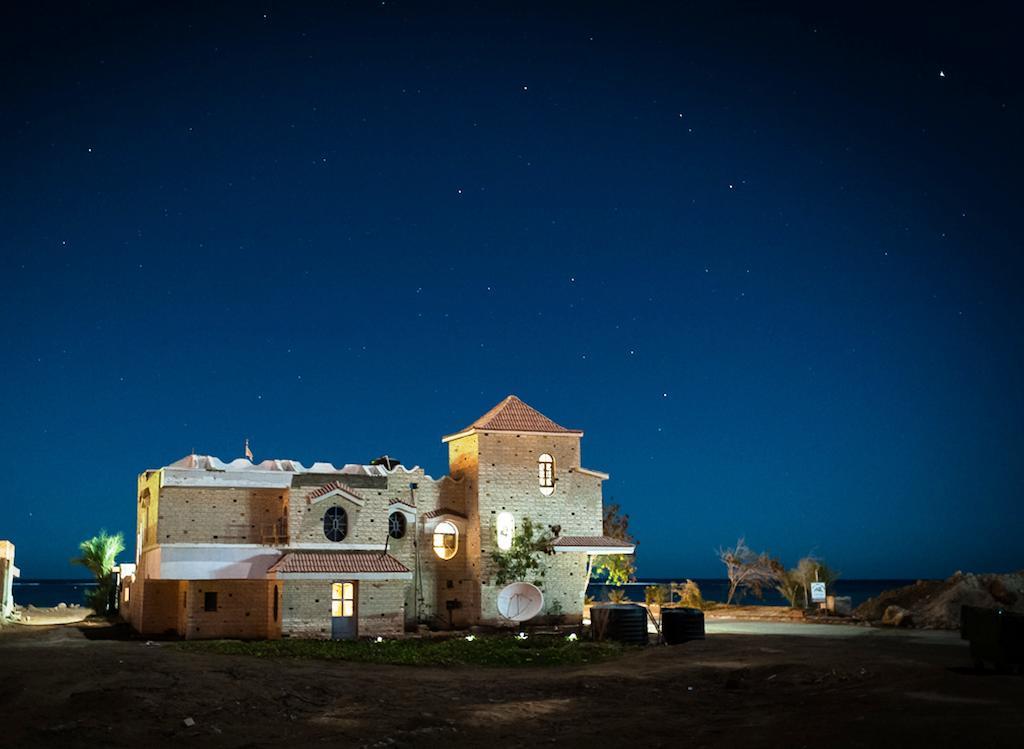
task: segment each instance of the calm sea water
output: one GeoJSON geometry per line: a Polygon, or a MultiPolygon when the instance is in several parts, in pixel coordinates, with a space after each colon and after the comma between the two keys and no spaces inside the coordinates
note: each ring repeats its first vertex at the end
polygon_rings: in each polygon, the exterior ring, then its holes
{"type": "MultiPolygon", "coordinates": [[[[840,578],[833,586],[836,596],[850,596],[854,607],[885,591],[911,584],[916,580],[898,579],[853,579],[847,580],[840,578]]],[[[686,578],[680,578],[673,580],[662,578],[653,578],[645,581],[629,583],[624,586],[612,586],[601,584],[591,584],[588,588],[588,595],[599,601],[607,599],[608,591],[617,587],[625,588],[628,599],[638,602],[645,601],[644,587],[655,584],[666,584],[671,582],[684,583],[686,578]]],[[[698,585],[705,600],[724,602],[728,592],[728,579],[693,579],[698,585]]],[[[764,593],[763,599],[758,599],[746,594],[738,603],[757,605],[786,605],[785,599],[774,589],[764,593]]]]}
{"type": "Polygon", "coordinates": [[[79,579],[47,579],[43,580],[35,579],[16,579],[13,583],[13,595],[16,604],[23,606],[34,605],[38,607],[48,607],[55,606],[60,603],[85,605],[85,593],[97,586],[94,581],[79,579]]]}
{"type": "MultiPolygon", "coordinates": [[[[60,603],[73,604],[84,604],[86,591],[96,586],[94,582],[79,579],[42,580],[19,579],[14,582],[14,598],[18,605],[54,606],[60,603]]],[[[916,581],[903,579],[873,580],[840,579],[834,585],[836,595],[852,597],[853,607],[885,591],[911,584],[916,581]]],[[[723,602],[727,596],[728,581],[724,579],[695,579],[705,599],[723,602]]],[[[644,598],[644,587],[653,584],[668,584],[672,579],[653,579],[624,585],[629,599],[642,602],[644,598]]],[[[762,601],[746,596],[740,603],[771,605],[785,605],[785,601],[775,590],[766,592],[762,601]]],[[[588,594],[598,600],[607,600],[608,590],[617,587],[600,584],[591,584],[588,588],[588,594]]],[[[677,578],[674,582],[684,582],[686,578],[677,578]]]]}

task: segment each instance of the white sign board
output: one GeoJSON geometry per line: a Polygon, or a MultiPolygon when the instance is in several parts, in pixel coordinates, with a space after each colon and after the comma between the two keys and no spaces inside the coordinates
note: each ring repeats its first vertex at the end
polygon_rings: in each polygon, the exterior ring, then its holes
{"type": "Polygon", "coordinates": [[[811,600],[814,602],[822,602],[826,601],[826,582],[811,582],[810,586],[811,596],[811,600]]]}

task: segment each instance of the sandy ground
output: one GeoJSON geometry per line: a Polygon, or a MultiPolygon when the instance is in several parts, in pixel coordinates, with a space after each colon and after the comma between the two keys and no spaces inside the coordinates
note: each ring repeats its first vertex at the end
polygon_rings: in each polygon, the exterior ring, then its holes
{"type": "Polygon", "coordinates": [[[57,607],[36,607],[31,605],[26,607],[18,607],[18,613],[20,617],[19,624],[29,626],[42,626],[58,624],[71,624],[80,622],[94,614],[94,609],[74,606],[61,608],[57,607]]]}
{"type": "Polygon", "coordinates": [[[283,747],[287,746],[528,747],[547,744],[606,748],[619,746],[754,747],[1020,747],[1024,731],[1024,677],[973,672],[966,645],[950,633],[906,633],[829,625],[819,626],[769,622],[709,624],[708,640],[675,647],[653,647],[601,665],[553,669],[414,668],[302,660],[266,660],[241,656],[212,656],[180,651],[171,645],[124,639],[123,629],[86,624],[4,628],[0,637],[0,746],[25,747],[283,747]],[[748,627],[747,635],[730,632],[736,626],[748,627]]]}

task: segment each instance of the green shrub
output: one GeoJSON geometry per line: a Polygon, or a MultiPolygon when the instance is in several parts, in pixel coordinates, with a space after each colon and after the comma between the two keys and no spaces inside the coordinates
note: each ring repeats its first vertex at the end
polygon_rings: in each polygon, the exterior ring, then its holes
{"type": "Polygon", "coordinates": [[[443,639],[399,639],[377,642],[370,640],[347,641],[286,639],[250,642],[229,640],[185,641],[172,645],[187,652],[247,656],[259,658],[305,658],[416,666],[441,666],[472,665],[501,667],[579,665],[607,660],[622,655],[628,648],[616,643],[569,640],[561,636],[530,635],[521,640],[509,635],[477,636],[472,641],[460,636],[443,639]]]}

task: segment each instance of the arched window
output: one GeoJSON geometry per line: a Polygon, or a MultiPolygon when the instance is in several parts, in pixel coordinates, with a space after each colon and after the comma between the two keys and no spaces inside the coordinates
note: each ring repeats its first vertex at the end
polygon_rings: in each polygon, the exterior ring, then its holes
{"type": "Polygon", "coordinates": [[[452,558],[456,555],[458,548],[458,528],[452,523],[447,521],[443,521],[436,526],[433,535],[433,549],[435,553],[440,559],[447,560],[452,558]]]}
{"type": "Polygon", "coordinates": [[[515,520],[513,515],[508,512],[502,512],[497,515],[496,526],[497,544],[499,549],[503,551],[507,551],[511,548],[515,531],[515,520]]]}
{"type": "Polygon", "coordinates": [[[324,524],[324,533],[327,539],[333,542],[340,542],[347,536],[347,514],[343,508],[335,506],[328,509],[325,513],[323,522],[324,524]]]}
{"type": "Polygon", "coordinates": [[[546,496],[552,495],[555,487],[555,462],[552,456],[545,453],[538,458],[538,473],[539,485],[541,493],[546,496]]]}
{"type": "Polygon", "coordinates": [[[407,520],[404,512],[397,511],[390,514],[389,519],[389,534],[391,538],[398,539],[403,538],[406,533],[407,525],[407,520]]]}

